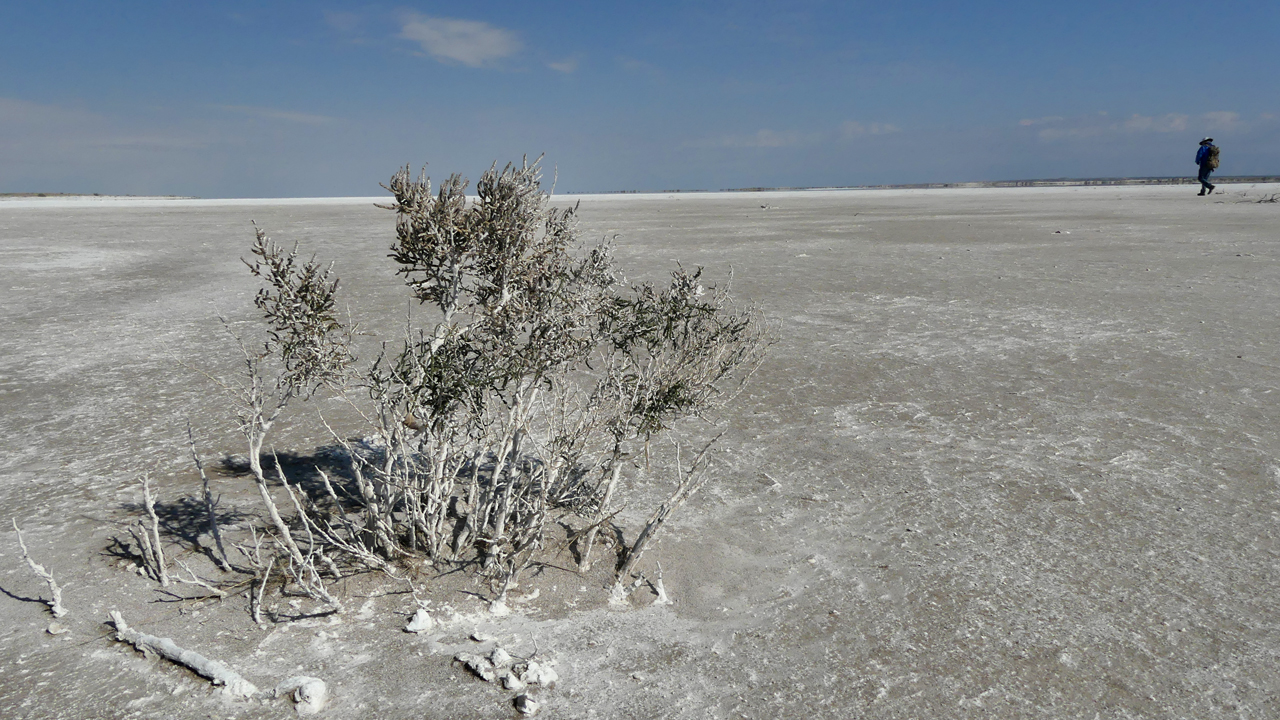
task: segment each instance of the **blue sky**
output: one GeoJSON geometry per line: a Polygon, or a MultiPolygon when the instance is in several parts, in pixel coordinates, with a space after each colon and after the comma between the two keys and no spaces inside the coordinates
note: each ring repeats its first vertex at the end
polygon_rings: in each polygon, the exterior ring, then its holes
{"type": "Polygon", "coordinates": [[[441,177],[457,170],[473,179],[491,163],[544,154],[562,192],[847,185],[1038,178],[1193,174],[1195,143],[1207,133],[1219,140],[1225,174],[1280,174],[1280,3],[1272,1],[1054,2],[568,2],[403,3],[247,2],[15,2],[0,8],[0,192],[85,192],[243,197],[374,195],[397,168],[407,163],[441,177]]]}

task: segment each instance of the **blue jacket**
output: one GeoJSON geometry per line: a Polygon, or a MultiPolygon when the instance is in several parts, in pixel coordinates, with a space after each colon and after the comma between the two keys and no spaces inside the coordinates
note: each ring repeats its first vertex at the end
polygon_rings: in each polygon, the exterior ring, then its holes
{"type": "Polygon", "coordinates": [[[1210,149],[1213,145],[1201,145],[1198,150],[1195,157],[1195,161],[1197,165],[1201,165],[1208,160],[1210,149]]]}

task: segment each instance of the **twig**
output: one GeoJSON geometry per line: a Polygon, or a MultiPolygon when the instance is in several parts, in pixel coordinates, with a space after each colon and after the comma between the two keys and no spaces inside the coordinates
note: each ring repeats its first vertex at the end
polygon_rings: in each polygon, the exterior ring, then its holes
{"type": "Polygon", "coordinates": [[[705,483],[706,459],[712,447],[725,433],[722,432],[706,444],[686,471],[681,468],[679,447],[677,443],[676,470],[679,485],[671,496],[654,512],[628,552],[618,575],[613,594],[618,595],[625,581],[653,540],[654,536],[673,512],[683,506],[705,483]]]}
{"type": "Polygon", "coordinates": [[[174,575],[173,579],[180,583],[194,585],[205,588],[220,598],[224,599],[228,596],[225,591],[212,585],[198,577],[192,569],[181,560],[176,560],[176,563],[191,576],[191,579],[186,579],[178,575],[174,575]]]}
{"type": "Polygon", "coordinates": [[[657,595],[654,605],[669,605],[674,602],[667,596],[663,582],[663,574],[660,562],[656,562],[656,578],[649,583],[657,595]]]}
{"type": "Polygon", "coordinates": [[[154,499],[151,493],[148,476],[144,473],[141,480],[144,493],[144,507],[151,521],[150,538],[153,545],[151,549],[156,568],[157,578],[162,587],[169,587],[169,580],[159,533],[159,520],[154,507],[154,499]]]}
{"type": "Polygon", "coordinates": [[[159,577],[156,567],[155,554],[149,531],[142,519],[138,518],[129,529],[130,533],[139,544],[142,561],[141,569],[145,571],[147,575],[158,581],[159,577]]]}
{"type": "Polygon", "coordinates": [[[209,659],[198,653],[178,647],[170,638],[163,638],[139,632],[128,627],[119,612],[113,610],[110,614],[112,621],[116,628],[116,639],[122,642],[127,642],[146,655],[156,654],[170,661],[183,666],[210,680],[215,685],[225,686],[227,692],[237,697],[248,698],[257,693],[257,688],[251,683],[219,661],[209,659]]]}
{"type": "MultiPolygon", "coordinates": [[[[600,519],[590,525],[570,534],[565,540],[554,546],[550,549],[549,554],[553,556],[583,536],[587,532],[598,528],[604,524],[610,521],[627,508],[624,504],[615,510],[607,516],[600,519]]],[[[584,570],[580,567],[577,572],[581,574],[584,570]]]]}
{"type": "MultiPolygon", "coordinates": [[[[579,564],[581,572],[589,572],[591,565],[591,554],[599,528],[604,522],[603,516],[608,512],[608,506],[611,501],[619,480],[623,466],[620,444],[616,442],[612,457],[612,465],[610,477],[605,487],[605,491],[600,503],[599,513],[602,518],[587,529],[585,542],[580,554],[581,560],[579,564]]],[[[648,462],[646,442],[646,464],[648,462]]]]}
{"type": "Polygon", "coordinates": [[[275,559],[273,556],[270,561],[264,568],[256,594],[251,594],[251,615],[254,622],[259,625],[263,624],[261,613],[264,593],[268,583],[271,571],[275,563],[275,559]]]}
{"type": "MultiPolygon", "coordinates": [[[[267,492],[265,480],[260,468],[255,469],[255,474],[264,501],[290,556],[290,566],[295,570],[293,574],[300,588],[311,598],[329,604],[336,613],[341,614],[344,609],[340,601],[327,591],[315,565],[316,545],[311,532],[311,525],[304,521],[303,527],[310,537],[307,556],[302,554],[288,528],[280,517],[276,505],[267,492]]],[[[293,504],[301,515],[305,516],[292,489],[289,485],[278,457],[272,452],[277,474],[293,504]]]]}
{"type": "Polygon", "coordinates": [[[216,504],[211,493],[210,482],[196,447],[192,427],[189,421],[187,427],[190,450],[202,480],[204,500],[208,517],[209,530],[215,542],[217,554],[214,558],[220,569],[226,572],[231,572],[231,567],[223,543],[216,517],[215,508],[216,504]]]}
{"type": "Polygon", "coordinates": [[[34,561],[30,556],[21,531],[16,522],[16,518],[11,518],[22,552],[22,556],[36,575],[48,584],[52,599],[44,602],[49,606],[51,614],[56,618],[62,617],[68,610],[62,605],[61,590],[50,572],[46,570],[44,566],[34,561]]]}
{"type": "Polygon", "coordinates": [[[624,604],[626,600],[639,586],[645,582],[645,577],[643,573],[638,573],[630,584],[624,584],[621,577],[617,581],[614,586],[609,599],[610,605],[619,605],[624,604]]]}

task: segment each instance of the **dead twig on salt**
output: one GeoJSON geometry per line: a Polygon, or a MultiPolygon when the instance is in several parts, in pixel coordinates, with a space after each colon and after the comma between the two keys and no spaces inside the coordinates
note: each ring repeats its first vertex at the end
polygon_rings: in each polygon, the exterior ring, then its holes
{"type": "Polygon", "coordinates": [[[263,569],[256,594],[251,594],[251,615],[254,623],[260,626],[264,624],[261,615],[263,604],[263,597],[269,581],[271,570],[274,568],[275,562],[274,556],[269,563],[263,569]]]}
{"type": "Polygon", "coordinates": [[[193,585],[201,587],[220,598],[224,599],[228,596],[225,591],[212,585],[198,576],[187,564],[180,560],[176,560],[177,564],[190,576],[190,580],[179,575],[176,575],[172,578],[179,583],[193,585]]]}
{"type": "Polygon", "coordinates": [[[127,642],[146,655],[158,655],[176,664],[181,665],[210,680],[215,686],[224,686],[228,693],[236,697],[247,698],[257,693],[257,688],[251,683],[219,661],[209,659],[198,653],[178,647],[170,638],[163,638],[139,632],[128,627],[119,612],[113,610],[110,614],[112,622],[116,628],[116,639],[122,642],[127,642]]]}
{"type": "Polygon", "coordinates": [[[653,603],[655,605],[669,605],[674,603],[667,595],[663,582],[663,577],[662,568],[660,562],[656,562],[656,578],[650,581],[650,585],[657,596],[653,603]]]}
{"type": "Polygon", "coordinates": [[[638,576],[637,580],[628,586],[627,581],[642,555],[651,545],[656,534],[672,513],[680,508],[705,484],[708,455],[713,445],[723,436],[722,432],[705,445],[687,470],[681,467],[680,446],[676,445],[676,464],[677,488],[673,493],[652,515],[627,553],[611,594],[610,602],[614,604],[622,603],[643,582],[643,575],[638,576]]]}
{"type": "Polygon", "coordinates": [[[13,526],[16,531],[23,558],[35,574],[47,583],[50,591],[51,599],[44,602],[49,606],[52,615],[56,618],[62,617],[67,612],[66,608],[62,605],[61,590],[55,581],[51,573],[40,564],[35,562],[30,556],[21,531],[16,522],[16,518],[11,518],[13,526]]]}
{"type": "MultiPolygon", "coordinates": [[[[149,543],[153,561],[155,565],[156,577],[162,587],[169,587],[169,581],[159,531],[159,520],[154,505],[154,499],[150,489],[148,476],[144,474],[141,480],[144,493],[144,506],[151,523],[149,530],[149,543]]],[[[144,528],[144,538],[148,530],[144,528]]]]}
{"type": "Polygon", "coordinates": [[[228,573],[231,569],[227,554],[225,550],[216,517],[216,504],[211,491],[210,482],[195,444],[193,430],[190,422],[187,422],[187,430],[190,450],[202,480],[205,509],[208,515],[208,524],[210,533],[214,540],[217,552],[214,558],[220,569],[228,573]]]}

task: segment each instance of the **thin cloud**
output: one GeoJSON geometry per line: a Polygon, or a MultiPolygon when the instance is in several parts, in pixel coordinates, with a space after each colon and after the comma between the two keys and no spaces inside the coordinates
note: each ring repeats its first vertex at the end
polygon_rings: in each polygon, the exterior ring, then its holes
{"type": "Polygon", "coordinates": [[[95,147],[105,149],[153,150],[158,151],[203,149],[209,147],[212,143],[207,139],[200,139],[187,137],[166,135],[162,133],[153,133],[140,135],[120,135],[91,139],[86,142],[95,147]]]}
{"type": "Polygon", "coordinates": [[[101,116],[82,110],[65,108],[52,105],[47,105],[16,98],[0,97],[0,120],[6,127],[21,126],[78,125],[100,122],[101,116]]]}
{"type": "Polygon", "coordinates": [[[735,148],[775,148],[794,147],[812,144],[822,139],[820,134],[804,133],[793,131],[777,131],[770,129],[762,129],[754,133],[748,134],[730,134],[688,142],[685,146],[694,147],[735,148]]]}
{"type": "Polygon", "coordinates": [[[901,132],[901,128],[889,123],[876,123],[876,122],[865,124],[854,121],[846,121],[841,125],[840,132],[841,139],[852,139],[868,135],[881,135],[892,134],[901,132]]]}
{"type": "Polygon", "coordinates": [[[29,157],[57,157],[64,153],[73,153],[88,150],[115,150],[119,149],[164,151],[201,149],[210,146],[210,138],[190,133],[139,128],[99,114],[79,109],[38,103],[20,99],[0,97],[0,158],[29,157]]]}
{"type": "Polygon", "coordinates": [[[219,109],[262,118],[277,120],[316,126],[331,124],[338,121],[334,118],[325,116],[286,111],[270,108],[252,106],[230,105],[219,105],[219,109]]]}
{"type": "Polygon", "coordinates": [[[644,76],[653,81],[661,81],[664,76],[663,72],[657,65],[638,59],[627,57],[618,57],[617,61],[622,70],[630,74],[644,76]]]}
{"type": "Polygon", "coordinates": [[[1062,116],[1047,116],[1042,118],[1030,119],[1024,119],[1019,122],[1020,125],[1026,127],[1049,124],[1065,121],[1066,118],[1062,116]]]}
{"type": "Polygon", "coordinates": [[[522,44],[513,32],[478,21],[431,17],[415,13],[407,13],[403,16],[400,38],[418,42],[425,52],[439,61],[477,67],[491,66],[497,61],[513,55],[522,49],[522,44]]]}
{"type": "Polygon", "coordinates": [[[571,58],[566,60],[558,62],[551,62],[546,65],[552,69],[562,73],[569,74],[574,72],[578,69],[579,63],[578,58],[571,58]]]}
{"type": "MultiPolygon", "coordinates": [[[[1239,113],[1226,111],[1216,111],[1204,114],[1203,119],[1204,119],[1206,128],[1217,130],[1231,130],[1242,123],[1239,113]]],[[[1269,115],[1265,114],[1261,116],[1264,119],[1270,119],[1269,115]]]]}
{"type": "Polygon", "coordinates": [[[178,190],[185,183],[205,181],[200,171],[193,171],[217,143],[217,134],[199,119],[183,126],[174,125],[143,110],[132,116],[106,115],[81,108],[42,104],[15,98],[0,98],[0,192],[90,192],[148,194],[192,194],[178,190]]]}
{"type": "Polygon", "coordinates": [[[1170,113],[1159,116],[1145,116],[1134,114],[1125,120],[1124,125],[1126,130],[1142,132],[1154,132],[1161,133],[1180,132],[1186,130],[1189,116],[1184,114],[1170,113]]]}
{"type": "Polygon", "coordinates": [[[342,11],[323,11],[324,23],[330,28],[335,39],[345,44],[360,46],[374,44],[368,36],[368,16],[359,13],[342,11]]]}
{"type": "Polygon", "coordinates": [[[811,136],[793,131],[784,131],[780,132],[769,129],[761,129],[756,134],[737,138],[725,138],[732,144],[744,147],[774,148],[781,147],[791,147],[805,144],[812,139],[811,136]]]}
{"type": "Polygon", "coordinates": [[[1020,120],[1019,125],[1035,132],[1036,136],[1043,141],[1052,141],[1114,137],[1127,135],[1164,134],[1182,133],[1199,128],[1218,130],[1237,129],[1247,126],[1238,113],[1229,111],[1215,111],[1195,116],[1183,113],[1168,113],[1157,115],[1134,114],[1121,119],[1114,118],[1104,112],[1091,115],[1071,117],[1053,116],[1020,120]]]}
{"type": "Polygon", "coordinates": [[[767,128],[748,134],[730,134],[711,137],[685,143],[686,147],[739,148],[759,148],[763,149],[808,147],[837,142],[844,142],[867,136],[879,136],[900,133],[902,129],[890,123],[861,123],[854,121],[846,121],[834,130],[830,129],[806,132],[791,130],[781,131],[767,128]]]}

